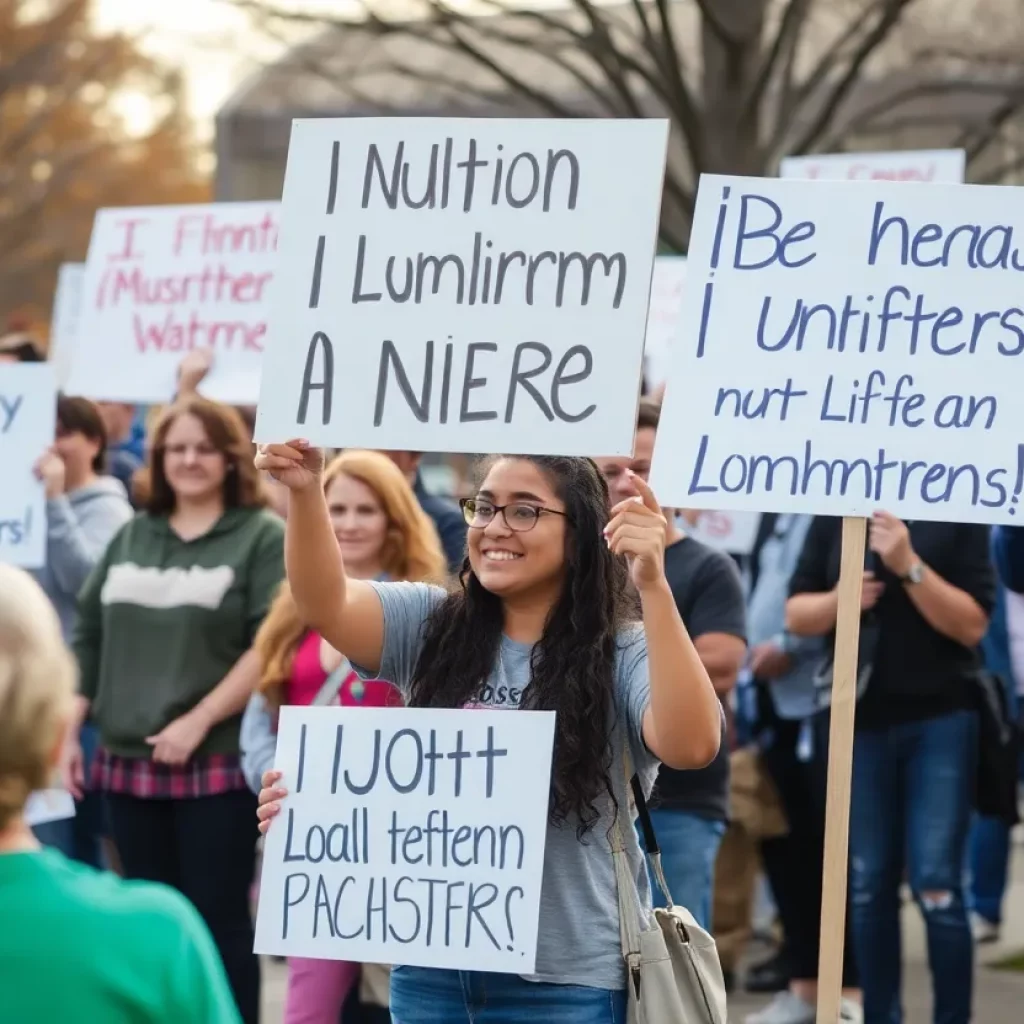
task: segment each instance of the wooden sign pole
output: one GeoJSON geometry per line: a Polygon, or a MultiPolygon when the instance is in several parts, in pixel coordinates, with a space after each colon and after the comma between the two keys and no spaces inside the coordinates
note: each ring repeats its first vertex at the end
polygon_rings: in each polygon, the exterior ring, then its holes
{"type": "Polygon", "coordinates": [[[861,604],[867,529],[867,519],[847,516],[842,523],[842,541],[830,724],[822,903],[816,1024],[838,1024],[842,986],[847,894],[849,819],[851,797],[861,604]]]}

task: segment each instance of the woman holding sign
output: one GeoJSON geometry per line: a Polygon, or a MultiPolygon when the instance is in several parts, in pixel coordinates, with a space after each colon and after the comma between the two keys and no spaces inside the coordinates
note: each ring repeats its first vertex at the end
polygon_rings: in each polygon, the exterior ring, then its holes
{"type": "MultiPolygon", "coordinates": [[[[350,576],[361,579],[413,580],[439,582],[446,576],[446,560],[434,525],[421,508],[405,476],[389,457],[374,451],[347,450],[332,460],[323,475],[324,490],[336,539],[350,576]]],[[[247,709],[242,731],[243,765],[251,786],[273,762],[276,740],[272,719],[282,704],[304,705],[337,703],[350,706],[401,706],[403,700],[395,687],[383,680],[361,680],[347,661],[303,621],[287,582],[283,584],[254,642],[261,666],[259,689],[247,709]]],[[[359,976],[359,964],[340,961],[290,957],[284,1024],[338,1024],[345,1001],[359,976]]]]}
{"type": "MultiPolygon", "coordinates": [[[[621,951],[615,871],[609,838],[618,808],[627,808],[625,757],[627,753],[649,794],[660,760],[677,769],[705,767],[718,752],[722,730],[721,706],[678,613],[664,570],[665,524],[658,501],[644,482],[635,478],[635,494],[608,511],[608,489],[597,467],[590,459],[534,456],[494,458],[475,496],[462,502],[470,537],[459,589],[452,593],[424,584],[370,582],[351,578],[338,550],[320,480],[324,456],[302,441],[261,447],[256,462],[291,490],[286,537],[287,572],[300,614],[334,647],[366,671],[395,681],[414,707],[495,707],[555,710],[557,715],[535,976],[404,968],[392,974],[392,1018],[401,1024],[447,1024],[557,1020],[564,1024],[615,1024],[626,1019],[626,972],[621,951]],[[632,622],[629,575],[639,592],[643,629],[632,622]]],[[[650,905],[650,889],[642,853],[632,828],[623,830],[629,863],[642,904],[650,905]]],[[[261,828],[265,831],[287,793],[277,772],[269,772],[260,796],[261,828]]]]}
{"type": "MultiPolygon", "coordinates": [[[[978,741],[976,678],[980,663],[976,649],[986,631],[997,591],[987,526],[921,521],[905,522],[887,511],[876,511],[870,522],[870,573],[866,571],[861,604],[875,622],[870,649],[862,645],[860,669],[868,681],[857,710],[850,816],[851,916],[857,965],[863,989],[865,1024],[890,1024],[901,1020],[900,887],[905,875],[924,918],[934,990],[934,1020],[943,1024],[968,1024],[972,1015],[973,950],[964,892],[965,858],[971,816],[978,741]]],[[[837,623],[842,521],[829,517],[815,517],[790,584],[786,626],[796,635],[832,637],[837,623]]]]}

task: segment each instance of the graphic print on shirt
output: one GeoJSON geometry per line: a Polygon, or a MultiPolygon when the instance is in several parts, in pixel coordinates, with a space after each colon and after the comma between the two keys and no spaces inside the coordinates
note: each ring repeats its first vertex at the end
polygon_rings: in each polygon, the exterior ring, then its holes
{"type": "Polygon", "coordinates": [[[130,604],[155,610],[194,606],[213,611],[219,607],[235,579],[234,569],[226,565],[210,568],[197,566],[160,568],[156,567],[143,567],[131,562],[124,562],[110,567],[101,592],[101,601],[104,605],[130,604]]]}

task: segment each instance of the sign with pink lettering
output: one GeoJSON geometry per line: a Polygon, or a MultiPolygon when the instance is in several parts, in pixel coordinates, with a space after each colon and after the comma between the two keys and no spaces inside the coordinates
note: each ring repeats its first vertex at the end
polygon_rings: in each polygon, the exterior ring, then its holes
{"type": "Polygon", "coordinates": [[[99,400],[150,403],[169,402],[176,390],[176,373],[183,357],[193,348],[213,348],[213,366],[199,390],[208,397],[233,404],[253,404],[258,399],[269,291],[275,270],[280,204],[272,201],[160,207],[103,209],[96,216],[81,293],[81,307],[66,391],[99,400]]]}
{"type": "Polygon", "coordinates": [[[832,180],[894,181],[925,183],[963,183],[965,170],[965,154],[963,150],[937,150],[890,152],[846,153],[789,157],[781,161],[779,177],[792,178],[832,180]]]}

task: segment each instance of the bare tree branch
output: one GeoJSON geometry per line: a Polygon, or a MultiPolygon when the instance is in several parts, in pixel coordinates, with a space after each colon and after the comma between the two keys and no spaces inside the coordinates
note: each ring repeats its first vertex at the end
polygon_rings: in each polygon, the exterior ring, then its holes
{"type": "MultiPolygon", "coordinates": [[[[789,0],[772,43],[767,49],[755,74],[747,96],[751,106],[756,105],[765,92],[769,82],[783,54],[789,52],[795,53],[795,42],[810,10],[811,0],[789,0]]],[[[792,69],[792,61],[788,68],[792,69]]]]}
{"type": "Polygon", "coordinates": [[[867,59],[880,46],[895,27],[904,11],[917,0],[879,0],[879,10],[877,22],[866,34],[849,61],[848,65],[819,111],[811,120],[810,125],[798,134],[793,148],[794,152],[801,153],[808,151],[823,132],[827,129],[840,105],[848,96],[867,59]]]}
{"type": "MultiPolygon", "coordinates": [[[[999,97],[1005,95],[1005,87],[997,84],[966,78],[957,78],[942,80],[917,82],[885,95],[875,102],[864,108],[843,124],[841,131],[834,130],[824,137],[825,148],[840,145],[841,134],[858,135],[867,132],[876,134],[884,130],[891,123],[887,118],[882,122],[877,121],[881,116],[898,112],[899,108],[913,101],[930,97],[942,97],[975,95],[999,97]]],[[[963,128],[964,115],[947,115],[956,127],[963,128]]]]}
{"type": "MultiPolygon", "coordinates": [[[[734,35],[729,31],[727,26],[720,16],[716,6],[721,0],[694,0],[708,26],[714,33],[722,44],[727,47],[732,46],[736,40],[734,35]]],[[[750,0],[743,0],[743,2],[750,2],[750,0]]]]}
{"type": "Polygon", "coordinates": [[[674,132],[665,179],[663,239],[685,251],[698,176],[709,169],[770,174],[781,155],[842,146],[853,137],[885,141],[896,132],[942,133],[961,142],[972,160],[986,154],[1024,112],[1024,70],[1004,32],[993,45],[955,37],[922,0],[833,0],[820,4],[810,0],[621,0],[613,6],[593,0],[562,0],[562,7],[518,7],[518,0],[479,0],[473,13],[449,0],[423,0],[419,19],[400,20],[381,7],[382,0],[360,0],[362,15],[351,19],[286,8],[283,0],[225,0],[264,22],[336,29],[342,54],[347,36],[420,43],[425,59],[386,50],[378,62],[360,54],[346,63],[336,48],[310,49],[310,63],[319,63],[321,75],[371,109],[386,106],[386,78],[420,83],[438,106],[470,103],[508,110],[516,100],[552,117],[668,115],[674,132]],[[875,57],[881,57],[867,102],[859,95],[875,57]],[[687,9],[703,28],[696,37],[679,29],[687,9]],[[906,69],[885,82],[885,67],[906,69]],[[436,59],[438,51],[454,55],[450,65],[436,59]],[[923,12],[908,23],[909,12],[923,12]]]}
{"type": "Polygon", "coordinates": [[[980,176],[978,180],[978,184],[998,184],[1004,182],[1009,176],[1014,175],[1024,169],[1024,153],[1020,153],[1015,157],[998,165],[990,171],[980,176]]]}

